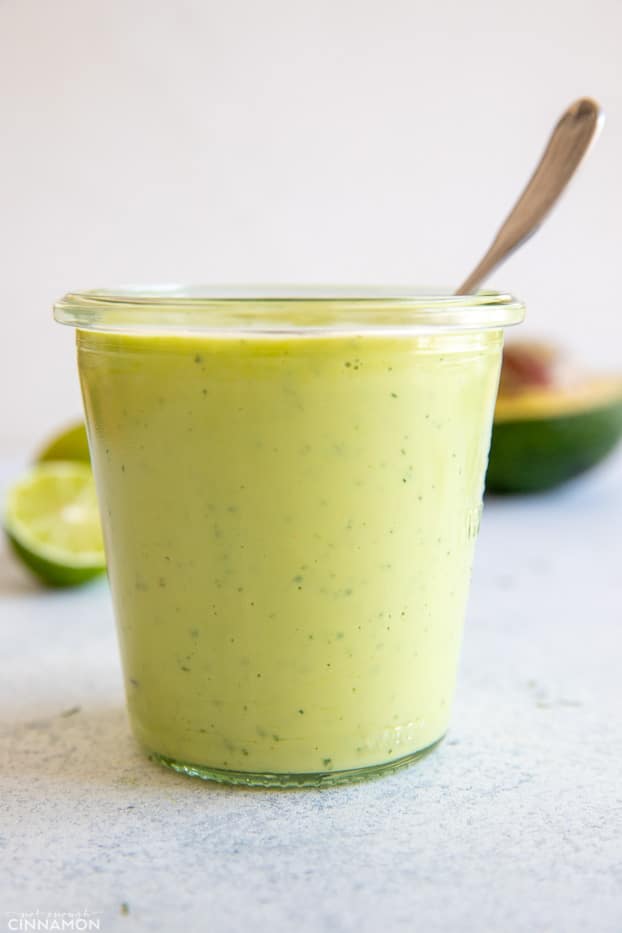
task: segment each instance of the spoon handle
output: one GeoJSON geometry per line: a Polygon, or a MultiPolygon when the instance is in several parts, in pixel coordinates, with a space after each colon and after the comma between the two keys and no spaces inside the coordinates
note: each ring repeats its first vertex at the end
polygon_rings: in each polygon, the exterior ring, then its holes
{"type": "Polygon", "coordinates": [[[475,291],[480,283],[505,259],[535,233],[567,185],[602,125],[604,116],[598,103],[588,98],[583,98],[574,102],[563,114],[553,131],[540,161],[525,188],[500,229],[488,251],[474,270],[456,291],[457,295],[469,294],[475,291]]]}

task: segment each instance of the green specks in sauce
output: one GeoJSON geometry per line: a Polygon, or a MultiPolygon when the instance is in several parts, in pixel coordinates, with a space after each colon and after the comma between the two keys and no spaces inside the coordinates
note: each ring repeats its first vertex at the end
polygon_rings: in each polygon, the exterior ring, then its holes
{"type": "MultiPolygon", "coordinates": [[[[127,684],[133,710],[157,749],[174,692],[179,713],[171,724],[171,741],[183,759],[242,770],[339,771],[404,753],[439,733],[427,695],[451,688],[437,625],[426,634],[425,622],[440,619],[452,632],[460,627],[460,598],[466,587],[467,545],[451,536],[457,514],[479,494],[477,435],[499,362],[473,346],[468,352],[478,363],[439,367],[438,337],[418,338],[287,337],[177,336],[155,340],[122,335],[112,338],[94,333],[89,337],[98,351],[82,359],[99,367],[83,367],[85,394],[94,411],[107,405],[110,417],[93,439],[95,456],[110,491],[102,516],[116,534],[123,532],[132,548],[110,555],[126,658],[150,658],[127,684]],[[442,587],[431,586],[429,569],[445,563],[442,587]],[[392,689],[399,695],[400,723],[390,702],[392,689]],[[209,715],[213,721],[200,736],[196,722],[209,715]],[[122,525],[106,519],[109,504],[122,525]],[[163,469],[170,485],[162,490],[163,469]],[[455,480],[462,464],[465,478],[455,480]]],[[[453,337],[456,363],[471,337],[453,337]]]]}

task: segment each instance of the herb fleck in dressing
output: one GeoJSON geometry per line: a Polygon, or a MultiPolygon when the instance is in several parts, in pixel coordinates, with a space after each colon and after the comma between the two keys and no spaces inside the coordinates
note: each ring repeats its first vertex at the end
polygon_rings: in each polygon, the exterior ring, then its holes
{"type": "Polygon", "coordinates": [[[360,768],[400,758],[432,744],[447,730],[500,362],[501,332],[425,337],[363,336],[132,336],[80,331],[78,337],[81,377],[100,499],[111,507],[102,515],[133,729],[144,746],[166,757],[203,766],[251,772],[305,773],[360,768]]]}

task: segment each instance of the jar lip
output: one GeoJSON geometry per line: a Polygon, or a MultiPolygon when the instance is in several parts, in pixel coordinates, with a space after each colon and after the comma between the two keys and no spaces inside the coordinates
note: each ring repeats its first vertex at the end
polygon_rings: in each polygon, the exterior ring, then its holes
{"type": "Polygon", "coordinates": [[[524,305],[510,294],[489,290],[461,296],[452,294],[449,289],[429,287],[370,285],[185,285],[173,284],[133,285],[70,292],[54,304],[54,317],[58,322],[83,329],[125,333],[241,331],[254,333],[381,330],[438,331],[500,328],[518,323],[524,318],[524,305]]]}

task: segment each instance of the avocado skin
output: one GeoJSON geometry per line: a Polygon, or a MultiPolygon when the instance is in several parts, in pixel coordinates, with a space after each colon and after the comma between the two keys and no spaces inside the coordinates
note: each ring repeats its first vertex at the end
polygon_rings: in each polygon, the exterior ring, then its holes
{"type": "Polygon", "coordinates": [[[486,483],[487,492],[499,494],[530,493],[548,490],[562,484],[595,466],[615,448],[622,435],[622,400],[617,400],[611,404],[579,412],[525,419],[504,420],[494,424],[486,483]]]}

